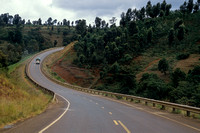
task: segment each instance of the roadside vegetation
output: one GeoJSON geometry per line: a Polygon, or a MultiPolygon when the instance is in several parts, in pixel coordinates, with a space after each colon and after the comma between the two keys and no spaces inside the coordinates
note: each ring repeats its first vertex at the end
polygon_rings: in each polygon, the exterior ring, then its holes
{"type": "Polygon", "coordinates": [[[15,64],[11,67],[9,67],[8,71],[10,72],[9,74],[4,71],[1,70],[0,79],[0,126],[1,128],[6,125],[15,123],[16,122],[20,120],[23,120],[41,113],[45,110],[50,102],[51,102],[52,96],[45,94],[25,78],[25,72],[24,74],[26,60],[25,62],[24,60],[23,62],[15,64]]]}

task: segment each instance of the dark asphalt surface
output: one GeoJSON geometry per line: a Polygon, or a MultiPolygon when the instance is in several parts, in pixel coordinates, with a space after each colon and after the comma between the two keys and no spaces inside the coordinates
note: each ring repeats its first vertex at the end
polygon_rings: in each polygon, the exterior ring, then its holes
{"type": "MultiPolygon", "coordinates": [[[[55,83],[54,83],[48,79],[41,73],[40,66],[35,64],[35,59],[33,59],[30,66],[30,73],[33,79],[43,86],[53,91],[57,94],[62,96],[68,100],[70,104],[69,110],[64,114],[62,118],[44,131],[46,133],[131,133],[191,133],[196,133],[200,132],[200,129],[194,129],[192,125],[185,124],[177,120],[179,123],[169,120],[147,112],[143,110],[132,107],[98,96],[92,95],[66,88],[55,83]]],[[[40,59],[42,60],[48,55],[53,52],[57,51],[58,50],[49,51],[39,55],[40,59]]],[[[53,121],[49,121],[45,125],[41,125],[41,129],[38,132],[40,131],[50,124],[53,121]]],[[[66,110],[66,107],[62,108],[63,112],[66,110]]]]}

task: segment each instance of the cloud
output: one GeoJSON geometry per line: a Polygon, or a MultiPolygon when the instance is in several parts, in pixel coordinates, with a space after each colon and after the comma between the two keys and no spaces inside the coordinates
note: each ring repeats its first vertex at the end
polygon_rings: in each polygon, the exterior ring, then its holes
{"type": "MultiPolygon", "coordinates": [[[[144,6],[146,6],[148,0],[72,0],[74,1],[68,0],[53,0],[52,3],[52,5],[57,7],[59,8],[72,10],[76,12],[78,11],[87,12],[89,11],[94,12],[94,11],[98,13],[98,14],[105,15],[113,13],[120,9],[125,11],[129,8],[138,8],[138,9],[144,6]]],[[[179,7],[182,2],[183,4],[183,1],[179,0],[173,1],[175,0],[166,0],[167,3],[171,3],[175,8],[179,7]]],[[[163,0],[151,0],[152,4],[155,4],[159,2],[162,3],[163,0]]]]}
{"type": "Polygon", "coordinates": [[[53,5],[67,9],[68,8],[74,10],[86,10],[90,9],[90,10],[107,9],[111,9],[111,10],[116,8],[117,7],[122,6],[126,6],[131,4],[131,0],[122,0],[124,1],[118,0],[110,0],[112,1],[104,0],[76,0],[72,1],[68,0],[53,0],[53,5]]]}
{"type": "Polygon", "coordinates": [[[120,17],[120,15],[124,10],[125,12],[128,8],[132,8],[135,7],[130,5],[134,5],[132,0],[93,0],[72,0],[74,1],[66,0],[53,0],[52,2],[52,6],[58,8],[65,10],[71,10],[69,11],[75,12],[76,18],[86,19],[87,21],[88,22],[92,24],[97,16],[100,17],[108,22],[110,18],[115,17],[120,17]]]}
{"type": "MultiPolygon", "coordinates": [[[[31,19],[31,21],[36,20],[37,20],[42,17],[43,22],[47,20],[49,16],[60,21],[61,21],[65,18],[68,20],[74,21],[80,19],[84,19],[88,22],[92,24],[97,16],[100,17],[108,22],[110,18],[115,17],[117,17],[118,21],[119,21],[121,13],[126,12],[128,8],[135,8],[139,9],[144,6],[146,6],[146,4],[148,0],[72,0],[19,0],[1,0],[0,11],[0,13],[9,13],[12,15],[18,14],[23,18],[27,19],[25,20],[31,19]]],[[[172,8],[175,9],[179,8],[179,6],[184,3],[183,2],[182,0],[166,0],[167,2],[172,4],[172,8]]],[[[152,4],[156,4],[157,2],[161,2],[164,0],[151,0],[152,4]]]]}
{"type": "MultiPolygon", "coordinates": [[[[146,6],[148,0],[72,0],[74,1],[68,0],[53,0],[52,3],[52,5],[58,8],[65,10],[69,10],[75,12],[77,18],[85,18],[91,22],[92,21],[94,21],[95,17],[102,17],[102,19],[104,19],[108,21],[110,17],[116,17],[119,19],[122,12],[126,12],[128,8],[135,8],[139,9],[145,6],[146,6]]],[[[180,0],[173,1],[175,0],[166,0],[167,3],[171,3],[173,9],[176,9],[184,2],[180,0]]],[[[162,3],[164,1],[162,0],[151,0],[152,4],[157,4],[158,2],[162,3]]]]}
{"type": "Polygon", "coordinates": [[[19,14],[23,19],[26,19],[26,22],[29,18],[31,21],[35,20],[39,20],[37,19],[42,18],[43,22],[44,22],[50,17],[54,18],[52,19],[57,19],[61,21],[66,17],[69,17],[69,19],[75,19],[75,15],[76,16],[74,12],[66,10],[66,9],[59,8],[52,6],[52,0],[1,0],[3,4],[0,5],[0,13],[8,13],[14,16],[15,14],[19,14]]]}
{"type": "Polygon", "coordinates": [[[121,9],[122,10],[126,9],[130,7],[132,8],[133,3],[132,0],[98,0],[72,0],[74,1],[66,0],[53,0],[52,5],[63,9],[67,9],[71,10],[75,12],[82,12],[82,15],[85,11],[85,16],[91,15],[89,14],[92,13],[97,13],[95,14],[101,16],[105,15],[109,15],[113,14],[117,11],[121,9]]]}

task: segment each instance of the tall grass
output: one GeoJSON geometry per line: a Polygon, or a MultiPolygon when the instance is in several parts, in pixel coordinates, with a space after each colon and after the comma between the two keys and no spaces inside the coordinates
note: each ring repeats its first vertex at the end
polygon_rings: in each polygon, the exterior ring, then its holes
{"type": "Polygon", "coordinates": [[[35,96],[27,95],[27,97],[19,98],[19,99],[4,97],[0,98],[0,125],[2,126],[16,121],[21,119],[25,119],[25,118],[33,116],[42,112],[45,108],[48,102],[47,97],[41,94],[37,97],[35,96]]]}
{"type": "Polygon", "coordinates": [[[0,128],[4,127],[5,125],[17,122],[18,120],[22,120],[36,115],[44,111],[48,104],[51,100],[52,96],[45,94],[35,86],[25,79],[24,68],[25,70],[25,64],[26,60],[31,56],[25,58],[20,62],[9,67],[9,72],[8,77],[4,76],[7,74],[1,75],[0,76],[0,128]]]}

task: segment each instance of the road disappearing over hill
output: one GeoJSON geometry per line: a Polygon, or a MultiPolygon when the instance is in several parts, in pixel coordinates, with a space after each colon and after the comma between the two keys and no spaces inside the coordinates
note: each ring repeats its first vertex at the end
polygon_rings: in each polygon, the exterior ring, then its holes
{"type": "MultiPolygon", "coordinates": [[[[168,117],[161,117],[155,113],[150,113],[140,108],[126,105],[119,102],[98,96],[89,94],[66,88],[51,81],[42,74],[41,70],[39,65],[35,63],[35,59],[33,59],[30,64],[29,72],[31,76],[37,83],[46,88],[53,91],[57,94],[61,96],[68,104],[58,118],[55,118],[55,121],[51,121],[41,128],[40,133],[76,133],[196,133],[200,132],[200,129],[182,121],[169,119],[165,119],[168,117]]],[[[61,50],[60,48],[45,52],[37,56],[42,60],[48,55],[54,52],[61,50]]]]}

